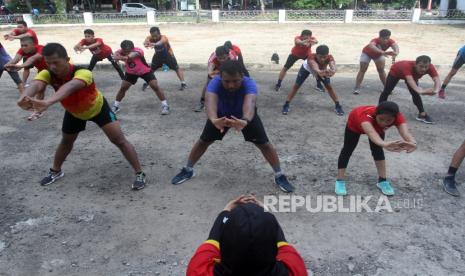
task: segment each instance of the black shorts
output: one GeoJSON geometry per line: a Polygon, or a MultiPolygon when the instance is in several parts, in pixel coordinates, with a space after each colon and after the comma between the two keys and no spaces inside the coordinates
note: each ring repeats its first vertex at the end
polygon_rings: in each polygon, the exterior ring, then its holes
{"type": "MultiPolygon", "coordinates": [[[[269,142],[269,140],[267,136],[263,125],[260,118],[256,112],[255,115],[251,121],[242,131],[245,141],[251,142],[257,144],[265,144],[269,142]]],[[[207,120],[206,124],[202,133],[200,139],[205,142],[211,142],[217,140],[222,140],[225,135],[230,128],[225,128],[225,131],[222,133],[216,128],[210,120],[207,120]]]]}
{"type": "Polygon", "coordinates": [[[307,57],[303,58],[300,58],[292,54],[290,54],[287,59],[286,64],[285,62],[284,68],[289,69],[294,65],[296,61],[300,59],[305,60],[306,58],[307,57]]]}
{"type": "Polygon", "coordinates": [[[151,68],[154,71],[162,67],[163,64],[166,64],[171,70],[175,70],[179,69],[179,67],[176,59],[174,55],[166,54],[168,55],[159,55],[155,54],[152,59],[151,68]]]}
{"type": "Polygon", "coordinates": [[[458,53],[455,60],[454,59],[453,67],[452,65],[453,69],[459,70],[457,69],[460,69],[463,65],[464,63],[465,65],[465,60],[463,56],[458,53]]]}
{"type": "Polygon", "coordinates": [[[92,121],[98,125],[101,128],[107,124],[112,122],[117,121],[116,115],[111,109],[108,103],[104,97],[104,99],[101,112],[89,120],[84,120],[77,118],[67,111],[65,111],[62,128],[62,132],[68,134],[75,134],[85,130],[86,124],[87,121],[92,121]]]}
{"type": "Polygon", "coordinates": [[[140,76],[133,74],[125,73],[124,80],[128,81],[129,82],[133,85],[136,84],[137,81],[139,77],[143,79],[144,81],[148,83],[153,80],[156,80],[156,78],[153,72],[152,71],[140,76]]]}

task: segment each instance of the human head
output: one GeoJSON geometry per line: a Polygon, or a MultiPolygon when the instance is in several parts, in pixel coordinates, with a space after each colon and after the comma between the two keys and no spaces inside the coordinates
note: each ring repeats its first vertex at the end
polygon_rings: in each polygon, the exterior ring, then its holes
{"type": "Polygon", "coordinates": [[[225,89],[229,91],[234,91],[240,89],[241,85],[242,85],[243,75],[242,67],[240,63],[237,61],[227,60],[221,65],[220,69],[220,73],[222,84],[225,89]]]}
{"type": "Polygon", "coordinates": [[[85,41],[86,40],[88,42],[92,42],[94,38],[94,31],[91,29],[88,29],[84,30],[85,41]]]}
{"type": "Polygon", "coordinates": [[[429,56],[423,55],[416,58],[415,70],[418,74],[423,75],[427,72],[431,63],[431,59],[429,56]]]}
{"type": "Polygon", "coordinates": [[[66,70],[69,66],[69,58],[66,50],[61,44],[57,43],[49,43],[44,46],[42,52],[42,56],[43,54],[46,64],[47,62],[48,69],[52,72],[57,75],[62,75],[66,70]]]}
{"type": "Polygon", "coordinates": [[[26,32],[28,29],[27,23],[25,21],[21,20],[20,20],[18,21],[17,22],[17,28],[21,34],[26,32]]]}
{"type": "Polygon", "coordinates": [[[324,45],[321,45],[316,48],[316,58],[320,61],[325,61],[328,57],[329,53],[329,49],[328,46],[324,45]]]}
{"type": "Polygon", "coordinates": [[[227,60],[228,56],[228,51],[226,50],[224,46],[218,46],[215,51],[215,54],[217,59],[220,63],[221,64],[227,60]]]}
{"type": "Polygon", "coordinates": [[[228,219],[224,224],[222,233],[219,240],[221,247],[221,266],[232,275],[241,275],[245,276],[254,275],[267,275],[272,270],[276,263],[278,236],[280,229],[279,225],[273,214],[265,212],[263,208],[253,203],[240,204],[229,213],[228,219]]]}
{"type": "Polygon", "coordinates": [[[307,30],[303,30],[301,33],[301,35],[303,38],[304,39],[310,38],[312,35],[312,31],[306,29],[307,30]]]}
{"type": "Polygon", "coordinates": [[[231,50],[232,48],[232,42],[230,41],[226,41],[223,46],[227,51],[231,50]]]}
{"type": "Polygon", "coordinates": [[[391,34],[390,30],[386,29],[381,29],[383,30],[380,30],[379,34],[379,38],[383,44],[387,42],[390,38],[391,34]]]}
{"type": "Polygon", "coordinates": [[[29,54],[34,54],[36,50],[35,47],[35,45],[33,41],[32,37],[27,36],[20,39],[21,50],[22,49],[24,53],[29,54]]]}
{"type": "Polygon", "coordinates": [[[134,43],[132,41],[128,40],[123,40],[120,45],[120,46],[122,50],[123,55],[127,55],[132,51],[134,47],[134,43]]]}
{"type": "Polygon", "coordinates": [[[151,27],[150,29],[150,33],[153,38],[157,40],[159,39],[161,35],[160,31],[158,27],[151,27]]]}
{"type": "Polygon", "coordinates": [[[378,125],[384,128],[384,127],[388,127],[392,125],[394,123],[399,112],[399,108],[397,104],[393,102],[389,101],[384,101],[379,104],[376,109],[376,121],[378,125]]]}

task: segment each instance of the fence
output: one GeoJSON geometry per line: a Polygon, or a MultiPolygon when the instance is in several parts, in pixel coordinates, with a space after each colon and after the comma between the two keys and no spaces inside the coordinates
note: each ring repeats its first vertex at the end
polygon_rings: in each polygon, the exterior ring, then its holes
{"type": "Polygon", "coordinates": [[[412,10],[266,10],[264,13],[259,10],[228,11],[212,10],[190,11],[179,11],[157,12],[150,11],[145,14],[97,13],[50,15],[45,14],[36,16],[28,14],[20,15],[4,15],[0,16],[0,25],[12,24],[20,18],[24,19],[29,25],[54,24],[80,24],[91,25],[97,23],[132,23],[147,24],[151,25],[160,22],[183,22],[187,23],[214,22],[258,22],[262,21],[283,23],[290,22],[346,22],[344,23],[379,21],[387,22],[391,21],[396,22],[440,22],[436,20],[445,20],[441,22],[463,22],[459,20],[465,20],[465,12],[458,10],[437,10],[429,12],[418,9],[412,10]]]}

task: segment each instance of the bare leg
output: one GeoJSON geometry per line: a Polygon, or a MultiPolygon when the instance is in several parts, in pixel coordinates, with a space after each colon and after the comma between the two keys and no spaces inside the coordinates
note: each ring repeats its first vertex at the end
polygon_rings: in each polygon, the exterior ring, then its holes
{"type": "Polygon", "coordinates": [[[345,174],[346,168],[340,168],[342,169],[338,169],[337,178],[338,179],[345,179],[345,174]]]}
{"type": "Polygon", "coordinates": [[[385,67],[385,59],[382,59],[382,58],[377,61],[375,61],[375,63],[378,73],[380,79],[383,84],[384,87],[386,83],[386,74],[384,69],[385,67]]]}
{"type": "Polygon", "coordinates": [[[125,80],[122,80],[121,86],[116,96],[116,101],[121,102],[124,97],[127,91],[131,86],[132,84],[129,82],[125,80]]]}
{"type": "Polygon", "coordinates": [[[179,68],[177,69],[175,70],[177,71],[175,71],[180,81],[183,82],[185,81],[184,78],[183,70],[179,68]]]}
{"type": "Polygon", "coordinates": [[[355,89],[359,89],[364,78],[364,76],[368,68],[369,63],[361,62],[360,61],[360,66],[358,74],[357,73],[356,80],[355,89]]]}
{"type": "Polygon", "coordinates": [[[455,168],[459,168],[465,157],[465,140],[460,147],[457,150],[453,156],[450,166],[455,168]]]}
{"type": "Polygon", "coordinates": [[[455,75],[458,71],[457,69],[452,68],[446,77],[443,82],[443,86],[447,86],[450,81],[455,75]]]}
{"type": "Polygon", "coordinates": [[[72,150],[74,143],[77,138],[79,133],[71,134],[62,133],[62,139],[56,150],[54,158],[53,165],[52,169],[55,171],[61,171],[62,164],[63,164],[66,158],[72,150]]]}
{"type": "Polygon", "coordinates": [[[199,139],[194,145],[190,153],[188,158],[188,162],[193,165],[201,158],[211,144],[213,144],[213,141],[208,142],[202,141],[204,140],[199,139]]]}
{"type": "Polygon", "coordinates": [[[330,84],[325,84],[325,87],[328,92],[328,93],[331,98],[335,103],[340,101],[339,100],[338,97],[333,88],[330,84]]]}
{"type": "Polygon", "coordinates": [[[294,98],[300,87],[300,85],[296,84],[294,84],[292,88],[287,97],[287,101],[290,102],[291,102],[293,98],[294,98]]]}
{"type": "Polygon", "coordinates": [[[279,158],[275,149],[271,143],[267,143],[263,144],[253,144],[259,148],[265,158],[271,166],[273,168],[279,167],[280,165],[280,163],[279,158]]]}
{"type": "Polygon", "coordinates": [[[283,67],[281,71],[280,72],[278,79],[282,81],[285,77],[288,70],[288,68],[283,67]]]}
{"type": "Polygon", "coordinates": [[[30,74],[30,69],[26,68],[24,68],[23,73],[23,83],[27,83],[27,80],[30,74]]]}
{"type": "Polygon", "coordinates": [[[130,164],[136,173],[143,172],[139,161],[138,156],[133,146],[126,138],[120,127],[119,121],[114,121],[103,126],[102,129],[105,134],[113,144],[115,144],[121,151],[126,159],[130,164]]]}
{"type": "Polygon", "coordinates": [[[157,97],[158,97],[160,101],[162,101],[166,100],[166,99],[165,95],[163,91],[158,85],[158,84],[157,80],[153,80],[149,82],[149,85],[155,93],[157,97]]]}

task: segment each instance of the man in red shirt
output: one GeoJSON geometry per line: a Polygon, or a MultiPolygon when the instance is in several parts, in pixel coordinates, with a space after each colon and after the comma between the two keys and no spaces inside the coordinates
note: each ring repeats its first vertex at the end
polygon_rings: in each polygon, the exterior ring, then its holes
{"type": "Polygon", "coordinates": [[[344,135],[344,145],[338,159],[338,174],[335,186],[335,194],[342,196],[347,194],[345,179],[345,172],[350,158],[358,143],[359,139],[362,134],[367,134],[371,150],[379,176],[377,186],[381,190],[383,194],[390,196],[394,195],[394,190],[390,184],[386,179],[386,173],[385,158],[383,148],[389,151],[398,152],[405,151],[409,153],[413,152],[416,148],[416,144],[415,140],[409,131],[403,114],[399,112],[399,108],[396,103],[385,101],[376,106],[360,106],[353,109],[349,116],[344,135]],[[384,141],[385,134],[385,130],[392,126],[396,126],[402,139],[389,142],[384,141]]]}
{"type": "Polygon", "coordinates": [[[244,76],[250,77],[250,75],[244,64],[243,58],[241,50],[237,45],[233,45],[231,41],[226,41],[223,46],[226,50],[231,52],[231,51],[237,56],[238,60],[243,68],[244,76]]]}
{"type": "Polygon", "coordinates": [[[85,38],[80,41],[79,43],[74,46],[74,50],[79,53],[84,51],[87,49],[93,54],[89,65],[88,70],[92,71],[98,61],[102,61],[103,59],[107,59],[112,65],[118,73],[121,79],[124,79],[124,74],[122,70],[116,61],[112,57],[112,51],[111,47],[105,44],[101,38],[95,38],[94,31],[90,29],[85,29],[84,34],[85,38]]]}
{"type": "MultiPolygon", "coordinates": [[[[37,35],[36,34],[32,29],[28,28],[27,24],[26,22],[21,20],[17,22],[17,28],[13,29],[10,33],[4,35],[5,40],[9,40],[12,41],[15,39],[20,39],[26,37],[31,37],[35,45],[39,44],[37,35]]],[[[23,71],[23,81],[26,85],[27,86],[26,82],[29,76],[30,72],[29,68],[25,67],[23,71]]]]}
{"type": "Polygon", "coordinates": [[[292,89],[289,93],[286,101],[282,109],[282,114],[287,115],[289,111],[290,103],[301,86],[310,74],[315,76],[316,80],[324,84],[330,96],[335,104],[335,113],[340,116],[344,115],[344,112],[339,102],[338,97],[333,88],[330,82],[330,78],[336,73],[336,65],[333,56],[329,54],[329,48],[325,45],[319,45],[316,50],[316,54],[310,54],[307,59],[301,67],[299,71],[294,85],[292,89]]]}
{"type": "MultiPolygon", "coordinates": [[[[200,112],[204,110],[205,104],[205,95],[207,87],[210,81],[217,75],[219,75],[220,71],[221,64],[228,60],[238,60],[238,57],[234,51],[229,51],[223,46],[218,46],[214,52],[210,56],[208,62],[208,71],[207,80],[202,90],[199,106],[194,109],[195,112],[200,112]]],[[[243,70],[246,68],[244,66],[243,70]]],[[[245,72],[244,73],[245,76],[245,72]]]]}
{"type": "MultiPolygon", "coordinates": [[[[4,66],[6,70],[11,71],[18,71],[22,69],[31,68],[35,67],[38,72],[48,68],[42,53],[43,46],[34,44],[32,37],[27,36],[20,39],[21,47],[17,52],[14,58],[10,61],[4,66]],[[18,65],[18,62],[23,58],[23,63],[18,65]]],[[[42,113],[34,111],[28,118],[28,120],[34,120],[40,118],[42,115],[42,113]]],[[[40,100],[44,99],[44,91],[40,91],[40,92],[36,94],[36,99],[40,100]]],[[[23,81],[25,84],[26,80],[23,81]]]]}
{"type": "Polygon", "coordinates": [[[237,198],[229,202],[215,220],[207,240],[198,248],[189,263],[186,274],[188,276],[240,275],[242,276],[259,275],[281,276],[285,275],[294,276],[308,276],[304,261],[295,248],[286,241],[284,234],[278,222],[273,214],[264,211],[263,204],[253,196],[246,195],[237,198]]]}
{"type": "Polygon", "coordinates": [[[422,100],[420,95],[434,95],[440,91],[440,79],[435,67],[431,63],[430,57],[424,55],[417,57],[416,61],[400,61],[395,63],[391,68],[387,78],[383,93],[380,95],[379,102],[386,101],[400,79],[404,80],[411,95],[414,103],[417,106],[419,113],[416,120],[429,124],[433,124],[434,123],[432,119],[424,110],[422,100]],[[434,87],[426,89],[418,86],[418,80],[425,74],[430,75],[434,82],[434,87]]]}
{"type": "Polygon", "coordinates": [[[279,91],[282,82],[288,70],[293,66],[296,61],[300,59],[305,60],[310,53],[311,55],[311,46],[317,44],[318,42],[316,38],[312,36],[312,32],[309,30],[303,30],[300,36],[296,36],[294,40],[295,45],[292,49],[288,57],[286,62],[279,75],[278,81],[275,87],[275,91],[279,91]]]}
{"type": "Polygon", "coordinates": [[[399,48],[397,44],[394,40],[390,38],[391,33],[388,29],[384,29],[379,32],[379,37],[372,39],[368,45],[363,48],[362,53],[360,57],[360,68],[356,78],[356,82],[353,93],[358,95],[360,91],[360,87],[371,60],[373,60],[376,66],[381,81],[385,86],[386,78],[386,74],[384,70],[385,66],[385,57],[391,56],[394,63],[396,57],[399,53],[399,48]],[[386,51],[390,48],[394,51],[386,51]]]}

